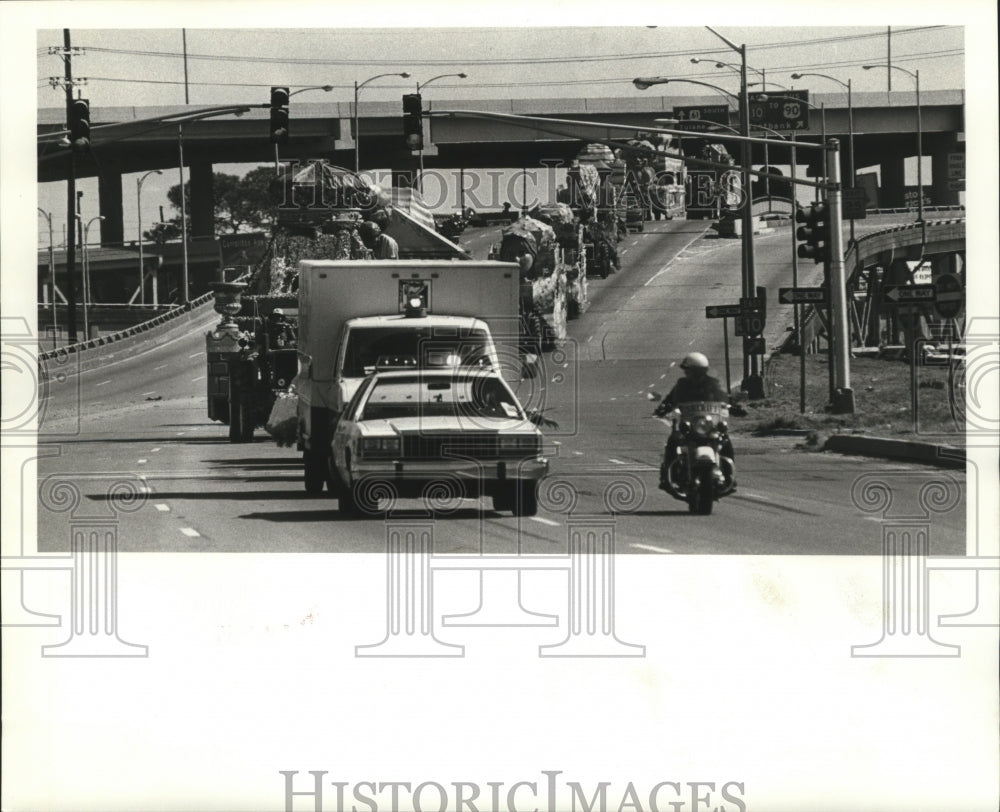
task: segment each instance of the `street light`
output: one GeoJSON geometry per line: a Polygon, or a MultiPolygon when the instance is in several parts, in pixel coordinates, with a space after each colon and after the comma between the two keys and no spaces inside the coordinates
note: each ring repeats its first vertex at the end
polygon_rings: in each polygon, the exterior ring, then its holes
{"type": "Polygon", "coordinates": [[[84,285],[83,298],[84,331],[86,339],[89,340],[90,336],[88,314],[88,309],[90,302],[89,248],[89,229],[92,223],[98,220],[102,221],[105,220],[105,216],[98,215],[90,219],[83,227],[83,281],[84,285]]]}
{"type": "Polygon", "coordinates": [[[633,85],[640,90],[645,90],[655,85],[671,83],[686,83],[699,85],[710,88],[739,102],[739,96],[716,85],[702,81],[684,78],[645,77],[633,78],[633,85]]]}
{"type": "MultiPolygon", "coordinates": [[[[791,78],[796,80],[810,76],[824,78],[834,82],[845,88],[847,92],[848,122],[848,146],[849,150],[848,173],[851,179],[851,188],[856,187],[855,159],[854,154],[854,130],[853,119],[852,86],[850,78],[846,83],[832,76],[826,74],[810,72],[806,73],[791,73],[791,78]]],[[[851,216],[851,242],[855,241],[855,220],[851,216]]]]}
{"type": "Polygon", "coordinates": [[[57,323],[57,288],[55,274],[53,237],[52,221],[50,213],[38,207],[37,209],[39,213],[46,217],[49,235],[48,260],[49,275],[52,285],[53,338],[53,350],[56,345],[57,323]]]}
{"type": "Polygon", "coordinates": [[[330,92],[335,88],[331,85],[324,85],[322,86],[310,86],[298,89],[288,94],[289,98],[300,93],[305,92],[311,90],[322,90],[325,92],[330,92]]]}
{"type": "MultiPolygon", "coordinates": [[[[444,74],[433,77],[422,83],[417,82],[416,91],[418,95],[421,93],[422,88],[439,79],[451,77],[462,79],[467,78],[467,74],[463,72],[458,73],[444,74]]],[[[419,174],[417,179],[419,192],[420,191],[422,195],[423,189],[422,181],[424,169],[423,156],[423,147],[420,148],[419,155],[419,174]]]]}
{"type": "Polygon", "coordinates": [[[162,175],[161,170],[152,170],[137,179],[138,242],[139,248],[139,279],[140,303],[144,306],[144,264],[142,226],[141,199],[142,184],[150,174],[162,175]]]}
{"type": "Polygon", "coordinates": [[[408,78],[412,75],[406,71],[401,73],[385,73],[370,77],[359,84],[356,80],[354,83],[354,138],[355,142],[354,157],[354,169],[355,173],[359,173],[359,141],[360,137],[359,124],[358,99],[360,90],[369,83],[377,79],[389,76],[395,76],[403,78],[408,78]]]}
{"type": "Polygon", "coordinates": [[[918,223],[923,223],[923,195],[922,172],[922,124],[921,115],[919,70],[913,72],[894,64],[874,64],[861,66],[865,71],[874,68],[884,68],[888,70],[895,69],[903,72],[914,79],[916,92],[917,136],[917,175],[918,197],[918,223]]]}

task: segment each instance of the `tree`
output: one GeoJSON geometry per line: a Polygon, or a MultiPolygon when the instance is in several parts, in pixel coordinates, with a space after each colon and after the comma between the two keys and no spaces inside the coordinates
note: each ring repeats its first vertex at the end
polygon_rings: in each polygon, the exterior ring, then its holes
{"type": "Polygon", "coordinates": [[[143,232],[143,238],[152,241],[161,247],[166,242],[181,238],[180,218],[179,217],[169,221],[156,223],[148,230],[143,232]]]}
{"type": "MultiPolygon", "coordinates": [[[[262,166],[249,171],[243,178],[226,173],[213,173],[213,216],[216,233],[235,233],[247,229],[257,229],[268,226],[274,221],[275,212],[283,191],[281,178],[276,176],[272,167],[262,166]]],[[[179,183],[168,189],[167,196],[173,208],[179,212],[181,208],[181,188],[179,183]]],[[[184,203],[187,213],[191,212],[190,184],[184,183],[184,203]]]]}

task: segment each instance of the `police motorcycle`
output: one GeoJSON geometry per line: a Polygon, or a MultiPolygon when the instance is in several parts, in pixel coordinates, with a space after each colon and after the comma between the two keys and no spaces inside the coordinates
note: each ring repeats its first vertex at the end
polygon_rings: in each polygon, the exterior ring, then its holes
{"type": "MultiPolygon", "coordinates": [[[[687,502],[691,514],[710,515],[715,501],[733,492],[735,481],[735,466],[733,458],[722,455],[722,449],[728,446],[728,429],[729,403],[708,401],[679,403],[673,410],[666,411],[661,404],[654,412],[654,416],[671,426],[671,436],[675,442],[665,444],[661,466],[661,481],[672,497],[687,502]],[[674,453],[667,460],[672,444],[674,453]]],[[[655,393],[648,393],[649,400],[661,400],[660,396],[655,393]]]]}

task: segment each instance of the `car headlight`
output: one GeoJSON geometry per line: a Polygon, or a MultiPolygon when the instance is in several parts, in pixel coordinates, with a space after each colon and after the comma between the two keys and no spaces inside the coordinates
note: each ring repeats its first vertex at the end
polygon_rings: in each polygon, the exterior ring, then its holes
{"type": "Polygon", "coordinates": [[[361,450],[362,456],[367,458],[384,457],[394,457],[399,455],[401,447],[399,437],[366,437],[362,439],[361,450]]]}

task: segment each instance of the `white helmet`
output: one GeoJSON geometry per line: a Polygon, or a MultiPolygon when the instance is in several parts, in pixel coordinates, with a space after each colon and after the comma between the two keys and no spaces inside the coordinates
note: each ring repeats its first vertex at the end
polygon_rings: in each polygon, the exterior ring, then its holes
{"type": "Polygon", "coordinates": [[[709,360],[704,354],[697,352],[693,352],[686,355],[680,365],[682,369],[697,368],[708,370],[709,366],[709,360]]]}

